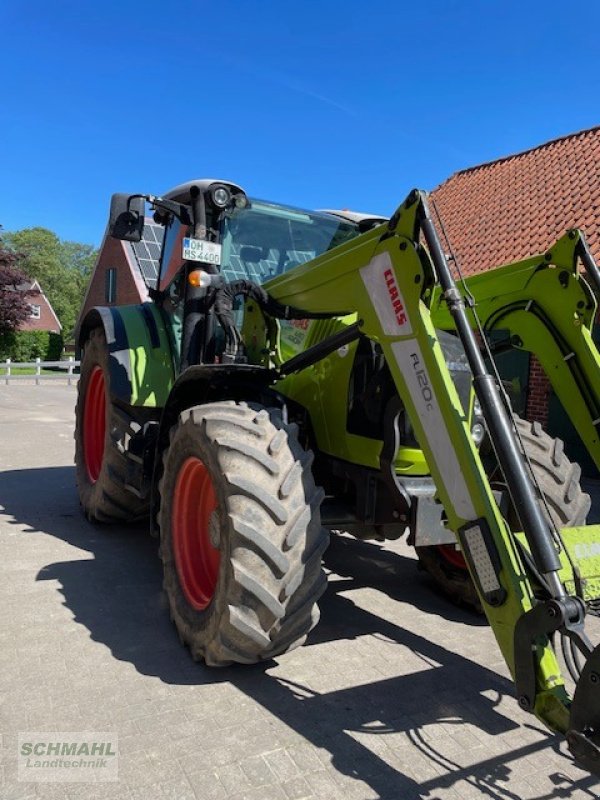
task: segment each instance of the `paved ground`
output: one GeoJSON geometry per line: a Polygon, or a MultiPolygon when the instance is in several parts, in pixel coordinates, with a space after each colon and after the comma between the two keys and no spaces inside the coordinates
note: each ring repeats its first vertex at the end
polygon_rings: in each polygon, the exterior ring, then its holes
{"type": "Polygon", "coordinates": [[[573,765],[560,741],[519,710],[490,631],[477,616],[451,608],[435,594],[404,545],[387,548],[343,538],[334,542],[326,557],[331,583],[322,604],[322,621],[304,648],[260,667],[214,671],[193,663],[171,628],[163,597],[155,543],[140,529],[92,527],[81,518],[74,489],[72,419],[75,388],[55,385],[0,387],[0,684],[3,767],[0,798],[96,798],[274,800],[313,798],[328,800],[491,798],[501,800],[599,797],[600,784],[573,765]],[[16,782],[16,740],[19,731],[82,731],[117,731],[120,745],[120,781],[116,784],[34,784],[16,782]]]}

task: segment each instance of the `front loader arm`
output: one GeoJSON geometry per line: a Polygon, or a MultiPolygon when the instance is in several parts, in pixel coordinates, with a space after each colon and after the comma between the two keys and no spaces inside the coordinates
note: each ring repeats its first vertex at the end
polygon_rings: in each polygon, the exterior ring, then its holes
{"type": "MultiPolygon", "coordinates": [[[[581,273],[578,262],[579,256],[586,252],[585,241],[580,231],[571,230],[544,253],[465,279],[466,287],[474,299],[478,316],[485,331],[506,330],[512,347],[533,353],[539,361],[567,413],[596,465],[600,470],[600,354],[592,338],[592,331],[597,309],[597,300],[588,283],[581,273]]],[[[443,329],[452,328],[453,324],[440,292],[436,290],[431,312],[436,326],[443,329]]]]}
{"type": "Polygon", "coordinates": [[[567,733],[570,729],[570,702],[549,637],[557,628],[580,622],[584,613],[581,604],[565,595],[557,575],[560,565],[548,525],[538,505],[509,420],[493,378],[488,375],[430,219],[424,195],[414,191],[396,213],[385,230],[376,229],[269,282],[269,292],[278,302],[314,313],[358,313],[360,332],[380,345],[431,471],[447,514],[449,527],[456,533],[487,616],[518,689],[520,704],[533,712],[552,729],[567,733]],[[495,501],[438,341],[431,314],[435,285],[438,281],[471,365],[475,387],[493,441],[523,523],[523,528],[538,569],[551,587],[556,607],[549,610],[547,623],[535,599],[512,534],[495,501]],[[419,244],[419,231],[424,232],[431,258],[419,244]]]}

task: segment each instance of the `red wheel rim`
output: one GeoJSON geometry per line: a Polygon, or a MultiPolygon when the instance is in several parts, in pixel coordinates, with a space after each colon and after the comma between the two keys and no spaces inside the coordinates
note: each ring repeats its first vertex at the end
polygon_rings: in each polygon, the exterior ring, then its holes
{"type": "Polygon", "coordinates": [[[106,405],[105,382],[103,369],[98,365],[93,368],[86,391],[83,419],[83,447],[85,464],[89,480],[94,484],[97,480],[101,470],[104,452],[106,429],[106,405]]]}
{"type": "Polygon", "coordinates": [[[438,546],[443,559],[453,567],[460,570],[467,571],[468,569],[467,565],[461,550],[457,549],[454,544],[446,544],[438,546]]]}
{"type": "Polygon", "coordinates": [[[192,607],[198,610],[204,610],[213,598],[218,577],[220,561],[220,551],[212,544],[210,533],[211,519],[217,507],[217,500],[212,480],[203,462],[196,457],[189,457],[180,468],[177,478],[174,493],[172,519],[172,531],[175,560],[179,580],[186,599],[192,607]]]}

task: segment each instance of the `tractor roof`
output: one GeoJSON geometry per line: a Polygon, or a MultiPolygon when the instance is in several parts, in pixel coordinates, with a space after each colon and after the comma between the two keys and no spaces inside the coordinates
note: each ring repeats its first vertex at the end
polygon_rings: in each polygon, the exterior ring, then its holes
{"type": "Polygon", "coordinates": [[[239,185],[227,180],[202,178],[183,183],[171,189],[163,195],[164,198],[182,202],[188,199],[191,186],[196,186],[203,191],[213,184],[223,184],[231,188],[236,192],[241,192],[244,190],[239,185]]]}
{"type": "Polygon", "coordinates": [[[358,224],[368,222],[373,224],[371,225],[382,224],[388,221],[389,217],[384,216],[352,211],[347,209],[339,210],[321,209],[319,213],[325,213],[334,216],[338,218],[358,224]]]}

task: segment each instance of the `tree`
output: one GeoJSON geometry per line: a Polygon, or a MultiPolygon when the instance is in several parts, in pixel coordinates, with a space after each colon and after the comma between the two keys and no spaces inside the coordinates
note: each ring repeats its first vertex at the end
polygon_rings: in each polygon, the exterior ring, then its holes
{"type": "Polygon", "coordinates": [[[29,280],[19,268],[20,256],[5,249],[0,238],[0,334],[11,332],[17,329],[20,324],[29,317],[31,310],[27,301],[29,280]]]}
{"type": "Polygon", "coordinates": [[[72,335],[85,292],[98,252],[93,246],[69,241],[62,241],[53,231],[40,227],[33,227],[6,234],[5,241],[11,250],[23,254],[23,267],[31,277],[37,279],[41,287],[54,309],[62,325],[65,339],[72,335]]]}

